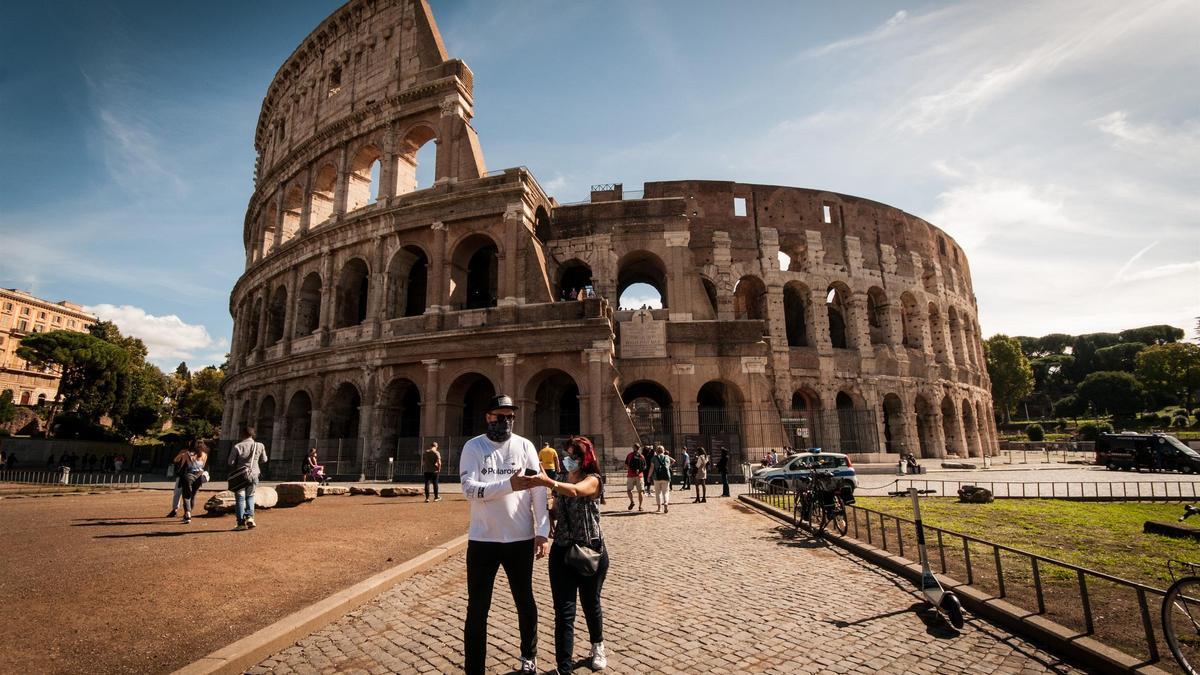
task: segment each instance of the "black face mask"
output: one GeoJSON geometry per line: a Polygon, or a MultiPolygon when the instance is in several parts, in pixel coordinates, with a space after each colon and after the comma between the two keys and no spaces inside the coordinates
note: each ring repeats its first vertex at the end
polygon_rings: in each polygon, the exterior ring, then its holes
{"type": "Polygon", "coordinates": [[[513,429],[513,418],[509,417],[500,417],[493,421],[487,421],[486,437],[495,442],[503,442],[508,440],[511,436],[513,429]]]}

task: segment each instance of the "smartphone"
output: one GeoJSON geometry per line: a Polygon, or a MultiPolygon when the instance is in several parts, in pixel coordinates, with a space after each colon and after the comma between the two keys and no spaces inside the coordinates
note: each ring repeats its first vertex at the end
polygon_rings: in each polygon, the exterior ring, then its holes
{"type": "Polygon", "coordinates": [[[532,468],[528,468],[524,470],[524,476],[534,476],[538,475],[539,471],[532,468]]]}

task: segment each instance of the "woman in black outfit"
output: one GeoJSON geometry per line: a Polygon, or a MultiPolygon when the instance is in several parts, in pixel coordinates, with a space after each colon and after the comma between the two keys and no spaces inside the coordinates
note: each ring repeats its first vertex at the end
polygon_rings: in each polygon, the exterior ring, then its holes
{"type": "Polygon", "coordinates": [[[601,535],[598,504],[601,486],[598,465],[592,443],[585,437],[575,436],[569,442],[561,461],[566,475],[563,480],[552,480],[544,473],[539,474],[541,483],[554,492],[552,536],[554,540],[549,557],[549,571],[555,614],[555,651],[558,673],[573,673],[573,645],[577,595],[585,615],[591,646],[591,669],[603,670],[607,663],[603,639],[601,593],[609,564],[608,554],[601,535]],[[578,572],[567,563],[567,553],[577,543],[602,553],[595,573],[589,576],[578,572]]]}

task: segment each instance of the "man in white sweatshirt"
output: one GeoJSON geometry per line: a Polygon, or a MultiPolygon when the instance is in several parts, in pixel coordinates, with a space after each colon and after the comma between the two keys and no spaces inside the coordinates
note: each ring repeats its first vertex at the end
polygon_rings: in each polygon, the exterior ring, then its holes
{"type": "Polygon", "coordinates": [[[518,615],[521,650],[520,672],[536,672],[537,630],[537,611],[532,588],[533,560],[547,555],[549,529],[546,488],[534,486],[526,474],[527,470],[536,474],[541,469],[536,449],[530,441],[512,432],[516,408],[509,396],[501,395],[493,398],[485,415],[487,430],[485,434],[472,438],[464,445],[460,459],[460,476],[463,494],[470,503],[471,513],[467,552],[468,606],[464,629],[464,670],[470,675],[484,672],[486,659],[487,623],[496,573],[502,565],[505,571],[518,615]]]}

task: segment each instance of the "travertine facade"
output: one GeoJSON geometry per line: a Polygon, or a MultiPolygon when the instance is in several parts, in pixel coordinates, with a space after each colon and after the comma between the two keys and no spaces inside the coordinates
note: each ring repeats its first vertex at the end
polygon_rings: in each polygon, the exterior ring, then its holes
{"type": "Polygon", "coordinates": [[[0,393],[11,390],[14,402],[23,405],[35,405],[42,401],[54,401],[58,393],[60,374],[55,368],[31,366],[15,354],[22,337],[31,333],[61,330],[84,331],[96,321],[96,317],[84,311],[80,305],[65,301],[55,303],[40,299],[17,289],[0,289],[0,393]]]}
{"type": "Polygon", "coordinates": [[[613,454],[638,439],[728,447],[751,457],[768,447],[817,444],[881,461],[910,450],[919,456],[982,455],[995,447],[990,398],[967,259],[954,241],[935,226],[887,205],[847,195],[796,188],[703,181],[649,182],[637,198],[627,198],[621,185],[594,186],[590,202],[560,206],[524,167],[487,172],[473,127],[472,71],[447,55],[424,0],[354,0],[323,22],[283,64],[264,101],[255,140],[259,160],[244,229],[247,268],[230,295],[235,322],[223,438],[233,438],[240,423],[256,424],[260,436],[295,461],[310,444],[348,464],[414,460],[422,439],[440,438],[454,456],[458,438],[478,433],[482,404],[495,390],[512,394],[522,407],[517,431],[543,439],[579,432],[596,437],[613,454]],[[650,284],[661,294],[663,309],[623,311],[616,300],[634,283],[650,284]],[[437,148],[433,185],[416,185],[416,152],[429,142],[437,148]]]}

